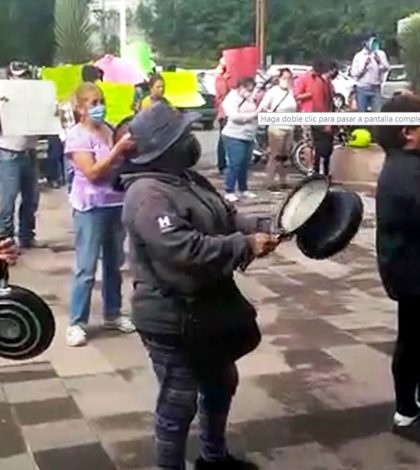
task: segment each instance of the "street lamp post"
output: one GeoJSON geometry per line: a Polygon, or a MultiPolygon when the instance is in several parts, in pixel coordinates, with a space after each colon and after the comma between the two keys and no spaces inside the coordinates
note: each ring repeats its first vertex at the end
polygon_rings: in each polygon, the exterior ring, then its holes
{"type": "Polygon", "coordinates": [[[120,56],[123,57],[125,56],[127,40],[127,23],[126,4],[126,0],[119,0],[120,12],[120,56]]]}
{"type": "Polygon", "coordinates": [[[259,51],[260,63],[261,66],[264,66],[265,60],[265,51],[266,35],[266,31],[267,9],[266,0],[256,0],[255,11],[255,19],[256,17],[255,26],[255,35],[256,45],[259,51]]]}

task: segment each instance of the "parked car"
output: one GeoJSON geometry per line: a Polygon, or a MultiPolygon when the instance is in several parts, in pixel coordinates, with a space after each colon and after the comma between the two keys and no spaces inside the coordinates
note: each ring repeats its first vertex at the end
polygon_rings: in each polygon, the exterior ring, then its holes
{"type": "Polygon", "coordinates": [[[406,90],[409,89],[410,84],[408,79],[406,70],[404,65],[394,65],[385,73],[381,88],[381,96],[383,100],[391,99],[394,95],[406,90]]]}

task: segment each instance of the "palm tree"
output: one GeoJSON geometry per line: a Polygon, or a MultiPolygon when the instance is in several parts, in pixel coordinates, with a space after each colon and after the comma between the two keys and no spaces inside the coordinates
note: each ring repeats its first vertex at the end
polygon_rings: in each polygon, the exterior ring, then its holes
{"type": "Polygon", "coordinates": [[[407,20],[399,33],[398,38],[407,72],[413,91],[420,94],[420,57],[419,53],[420,45],[420,13],[415,13],[407,18],[407,20]]]}
{"type": "Polygon", "coordinates": [[[59,63],[78,64],[88,62],[92,57],[92,46],[91,42],[92,34],[92,25],[90,21],[90,9],[87,0],[56,0],[55,15],[55,25],[56,61],[59,63]]]}

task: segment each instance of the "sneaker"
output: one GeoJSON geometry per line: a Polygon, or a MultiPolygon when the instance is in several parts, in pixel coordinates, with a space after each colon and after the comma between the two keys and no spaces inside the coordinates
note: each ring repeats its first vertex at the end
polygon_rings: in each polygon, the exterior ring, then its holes
{"type": "Polygon", "coordinates": [[[411,426],[419,420],[420,416],[420,414],[418,414],[413,417],[405,416],[397,412],[394,414],[393,423],[394,421],[394,426],[401,427],[407,427],[411,426]]]}
{"type": "Polygon", "coordinates": [[[256,194],[249,191],[244,191],[246,192],[241,193],[241,196],[244,198],[249,199],[253,199],[257,198],[257,196],[256,194]]]}
{"type": "Polygon", "coordinates": [[[233,193],[226,193],[224,197],[226,201],[231,202],[229,203],[234,203],[239,201],[239,198],[233,193]]]}
{"type": "Polygon", "coordinates": [[[68,346],[72,347],[76,347],[83,346],[87,344],[86,332],[85,331],[82,327],[78,325],[74,325],[67,328],[66,338],[67,344],[68,346]]]}
{"type": "Polygon", "coordinates": [[[420,417],[420,414],[416,416],[412,417],[404,416],[396,412],[394,415],[392,432],[396,435],[400,437],[415,443],[420,444],[420,427],[418,426],[420,417]]]}
{"type": "Polygon", "coordinates": [[[225,459],[212,462],[206,461],[202,458],[198,459],[195,464],[195,470],[215,469],[220,470],[258,470],[259,467],[253,463],[237,459],[229,454],[225,459]]]}
{"type": "Polygon", "coordinates": [[[126,316],[121,316],[113,320],[105,320],[103,324],[103,328],[109,330],[115,330],[119,331],[123,333],[132,333],[136,331],[136,328],[130,319],[126,316]]]}

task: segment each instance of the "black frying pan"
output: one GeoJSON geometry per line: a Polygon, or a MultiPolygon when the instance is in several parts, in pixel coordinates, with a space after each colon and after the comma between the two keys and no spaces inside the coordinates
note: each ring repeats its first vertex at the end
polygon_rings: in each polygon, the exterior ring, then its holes
{"type": "Polygon", "coordinates": [[[39,355],[49,347],[54,337],[56,328],[52,311],[46,303],[35,293],[22,287],[9,284],[9,275],[8,266],[5,261],[0,260],[0,357],[15,360],[31,359],[39,355]]]}
{"type": "Polygon", "coordinates": [[[347,247],[356,234],[362,221],[363,213],[363,205],[361,199],[355,192],[342,189],[330,190],[329,183],[325,177],[318,175],[306,178],[290,192],[285,202],[280,206],[275,219],[275,230],[282,236],[296,236],[297,245],[304,255],[310,258],[321,260],[333,256],[347,247]]]}

